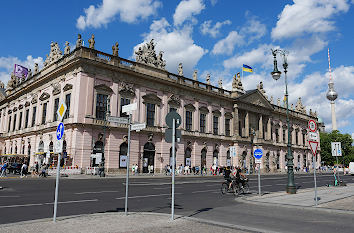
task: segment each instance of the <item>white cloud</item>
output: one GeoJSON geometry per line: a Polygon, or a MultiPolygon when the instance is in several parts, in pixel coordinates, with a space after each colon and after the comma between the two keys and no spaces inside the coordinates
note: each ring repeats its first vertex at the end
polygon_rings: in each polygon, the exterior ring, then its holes
{"type": "Polygon", "coordinates": [[[231,31],[226,38],[223,39],[219,41],[215,44],[213,48],[212,53],[216,55],[219,54],[226,54],[228,55],[232,54],[233,51],[235,46],[238,45],[242,45],[244,42],[243,37],[235,31],[231,31]]]}
{"type": "Polygon", "coordinates": [[[288,38],[296,36],[300,36],[306,33],[322,33],[330,31],[334,29],[334,22],[330,20],[334,15],[339,13],[348,11],[349,5],[347,0],[294,0],[294,4],[285,6],[282,12],[278,17],[279,17],[276,27],[272,31],[272,38],[277,39],[288,38]]]}
{"type": "MultiPolygon", "coordinates": [[[[216,5],[216,4],[218,0],[210,0],[212,6],[216,5]]],[[[353,1],[354,1],[354,0],[353,0],[353,1]]]]}
{"type": "Polygon", "coordinates": [[[200,29],[202,34],[205,35],[209,34],[211,37],[216,38],[220,33],[220,28],[224,25],[230,25],[231,23],[231,21],[230,20],[226,20],[222,22],[216,22],[214,26],[211,26],[212,20],[207,20],[209,21],[205,21],[201,24],[200,29]]]}
{"type": "Polygon", "coordinates": [[[174,25],[178,26],[183,24],[183,22],[189,19],[193,19],[193,15],[196,15],[200,13],[205,7],[202,0],[182,0],[178,5],[173,16],[174,24],[174,25]]]}
{"type": "Polygon", "coordinates": [[[105,26],[116,18],[114,17],[119,14],[121,21],[129,23],[135,23],[140,19],[144,19],[150,16],[155,14],[157,9],[162,5],[161,2],[153,0],[103,0],[101,4],[96,7],[91,4],[88,9],[84,9],[85,15],[81,15],[77,20],[76,28],[83,30],[87,27],[100,28],[101,26],[105,26]]]}
{"type": "Polygon", "coordinates": [[[24,66],[33,70],[34,66],[34,63],[38,63],[41,68],[43,63],[43,58],[41,57],[33,58],[32,55],[28,55],[24,61],[23,61],[16,57],[10,57],[12,56],[6,57],[0,57],[0,81],[4,82],[5,86],[10,77],[12,71],[13,73],[14,65],[15,64],[19,64],[24,66]]]}
{"type": "Polygon", "coordinates": [[[248,36],[248,40],[247,38],[248,43],[250,43],[254,41],[259,39],[265,35],[267,31],[266,26],[266,25],[255,19],[249,19],[241,29],[240,32],[241,35],[248,36]]]}
{"type": "Polygon", "coordinates": [[[155,48],[156,52],[160,51],[164,51],[163,57],[166,61],[166,69],[173,73],[177,73],[177,68],[179,63],[182,62],[183,64],[184,75],[191,78],[193,70],[195,66],[201,58],[208,51],[194,43],[192,36],[192,28],[189,26],[185,26],[181,29],[177,29],[170,26],[170,25],[164,17],[160,20],[154,21],[153,22],[150,27],[150,32],[144,35],[144,41],[134,47],[134,51],[136,51],[140,45],[141,46],[152,39],[157,43],[155,48]]]}
{"type": "Polygon", "coordinates": [[[265,45],[261,45],[257,48],[245,53],[241,55],[236,54],[236,55],[224,61],[223,64],[226,69],[239,68],[241,69],[242,65],[242,64],[246,64],[251,66],[251,67],[256,68],[252,66],[255,66],[257,64],[262,64],[262,66],[264,66],[263,64],[272,64],[271,48],[273,48],[273,46],[264,44],[265,45]]]}

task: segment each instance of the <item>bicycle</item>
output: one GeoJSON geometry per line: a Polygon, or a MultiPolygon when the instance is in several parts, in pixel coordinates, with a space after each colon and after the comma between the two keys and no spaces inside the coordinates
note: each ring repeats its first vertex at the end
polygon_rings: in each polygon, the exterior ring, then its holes
{"type": "Polygon", "coordinates": [[[234,180],[231,183],[231,189],[229,185],[229,184],[230,183],[225,180],[222,184],[221,187],[221,192],[223,195],[227,193],[232,193],[235,195],[233,196],[238,196],[240,193],[240,189],[239,184],[238,186],[234,180]]]}
{"type": "Polygon", "coordinates": [[[243,185],[242,182],[241,183],[242,185],[239,185],[240,193],[242,192],[242,194],[246,194],[249,193],[250,190],[248,182],[248,178],[244,178],[246,179],[243,179],[243,185]]]}

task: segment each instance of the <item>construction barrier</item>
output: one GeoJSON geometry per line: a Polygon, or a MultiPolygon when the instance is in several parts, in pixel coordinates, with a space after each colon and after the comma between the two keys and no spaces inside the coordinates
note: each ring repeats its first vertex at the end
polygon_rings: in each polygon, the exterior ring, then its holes
{"type": "MultiPolygon", "coordinates": [[[[81,169],[73,166],[72,167],[68,167],[60,168],[60,174],[72,175],[76,175],[81,174],[81,169]]],[[[57,169],[55,168],[49,168],[48,170],[48,174],[51,175],[56,175],[57,169]]]]}
{"type": "Polygon", "coordinates": [[[98,173],[99,167],[86,167],[86,171],[85,174],[88,175],[97,175],[98,173]]]}

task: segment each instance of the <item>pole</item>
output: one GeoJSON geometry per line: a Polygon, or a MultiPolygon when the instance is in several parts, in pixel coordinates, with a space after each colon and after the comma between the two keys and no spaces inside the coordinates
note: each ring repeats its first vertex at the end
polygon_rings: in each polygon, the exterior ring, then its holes
{"type": "Polygon", "coordinates": [[[261,195],[261,191],[260,176],[260,165],[258,162],[258,193],[260,197],[261,195]]]}
{"type": "Polygon", "coordinates": [[[129,174],[130,154],[130,145],[131,123],[131,114],[129,114],[128,123],[128,140],[127,157],[127,165],[126,182],[126,189],[125,206],[125,215],[127,215],[128,211],[128,197],[129,179],[129,174]]]}
{"type": "MultiPolygon", "coordinates": [[[[336,160],[337,164],[336,168],[336,172],[338,175],[338,180],[340,180],[339,173],[339,165],[338,156],[336,156],[336,160]]],[[[338,151],[337,149],[336,151],[338,151]]]]}
{"type": "Polygon", "coordinates": [[[315,204],[317,207],[318,202],[317,193],[317,189],[316,174],[316,155],[313,156],[314,172],[314,177],[315,193],[315,204]]]}
{"type": "Polygon", "coordinates": [[[57,210],[58,197],[59,181],[60,171],[60,167],[61,153],[58,154],[57,168],[56,181],[55,196],[54,211],[53,218],[53,222],[56,222],[57,210]]]}
{"type": "Polygon", "coordinates": [[[173,119],[172,137],[172,195],[171,212],[171,220],[174,220],[174,194],[175,174],[175,140],[176,128],[175,130],[176,119],[173,119]]]}

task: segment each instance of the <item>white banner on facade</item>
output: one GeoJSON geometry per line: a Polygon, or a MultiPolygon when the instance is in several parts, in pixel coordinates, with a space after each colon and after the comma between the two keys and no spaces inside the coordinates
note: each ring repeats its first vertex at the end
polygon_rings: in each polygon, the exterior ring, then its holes
{"type": "Polygon", "coordinates": [[[231,160],[229,159],[227,159],[227,166],[231,166],[231,160]]]}
{"type": "Polygon", "coordinates": [[[186,166],[191,166],[191,158],[186,158],[186,166]]]}
{"type": "Polygon", "coordinates": [[[127,166],[127,155],[120,155],[120,167],[122,168],[126,168],[127,166]]]}

